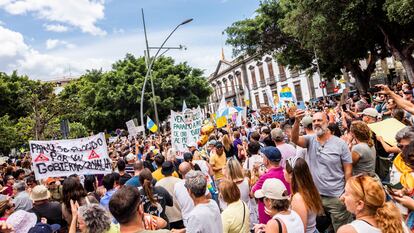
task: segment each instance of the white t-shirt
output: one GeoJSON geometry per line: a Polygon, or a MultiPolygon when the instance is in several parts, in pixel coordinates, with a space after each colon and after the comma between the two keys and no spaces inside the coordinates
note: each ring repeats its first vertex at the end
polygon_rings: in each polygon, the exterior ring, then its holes
{"type": "Polygon", "coordinates": [[[243,165],[243,167],[245,170],[249,170],[252,171],[255,164],[256,165],[258,166],[263,163],[263,157],[261,155],[257,154],[256,154],[246,159],[246,160],[243,165]]]}
{"type": "MultiPolygon", "coordinates": [[[[181,210],[182,217],[184,225],[186,226],[189,216],[190,212],[192,211],[194,207],[194,203],[189,194],[186,187],[184,186],[185,182],[186,181],[182,180],[177,182],[174,186],[174,198],[177,202],[181,210]]],[[[206,195],[208,195],[209,191],[206,187],[206,195]]]]}
{"type": "Polygon", "coordinates": [[[186,233],[223,233],[223,228],[222,221],[219,208],[217,204],[214,200],[209,200],[209,202],[205,204],[199,204],[193,208],[191,212],[188,217],[188,221],[186,227],[186,233]]]}

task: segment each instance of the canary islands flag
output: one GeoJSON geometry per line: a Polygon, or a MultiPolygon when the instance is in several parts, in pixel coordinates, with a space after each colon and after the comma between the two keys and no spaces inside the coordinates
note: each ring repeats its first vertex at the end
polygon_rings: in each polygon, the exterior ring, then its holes
{"type": "Polygon", "coordinates": [[[158,126],[154,123],[152,119],[150,119],[147,115],[147,121],[146,128],[152,132],[156,132],[158,130],[158,126]]]}
{"type": "Polygon", "coordinates": [[[289,101],[293,101],[293,95],[291,89],[289,87],[286,87],[282,88],[282,89],[280,93],[280,99],[283,100],[289,101]]]}

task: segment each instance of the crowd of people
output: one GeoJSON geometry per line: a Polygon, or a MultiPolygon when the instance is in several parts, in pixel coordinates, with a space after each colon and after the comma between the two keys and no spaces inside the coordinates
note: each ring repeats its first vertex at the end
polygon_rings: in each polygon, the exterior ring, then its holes
{"type": "Polygon", "coordinates": [[[178,232],[199,233],[266,233],[365,232],[401,233],[414,231],[414,108],[413,89],[407,84],[391,88],[382,84],[369,94],[349,96],[346,90],[340,98],[321,101],[302,110],[293,106],[286,108],[286,122],[260,122],[256,124],[247,121],[239,128],[229,122],[226,127],[214,130],[204,146],[189,142],[187,153],[177,152],[172,145],[169,134],[150,136],[146,138],[130,137],[120,137],[108,143],[108,152],[112,161],[113,173],[97,175],[84,175],[74,174],[68,177],[53,176],[43,180],[37,180],[31,168],[30,154],[23,155],[2,165],[0,196],[0,232],[35,233],[51,232],[116,233],[178,232]],[[393,118],[406,126],[395,135],[396,146],[375,134],[368,125],[393,118]]]}

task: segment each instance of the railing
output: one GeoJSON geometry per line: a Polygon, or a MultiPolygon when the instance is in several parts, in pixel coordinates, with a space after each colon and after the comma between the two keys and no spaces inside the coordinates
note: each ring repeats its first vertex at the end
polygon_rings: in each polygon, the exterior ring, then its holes
{"type": "Polygon", "coordinates": [[[266,85],[266,81],[264,80],[260,80],[260,85],[261,87],[265,87],[266,85]]]}
{"type": "Polygon", "coordinates": [[[267,79],[267,83],[270,85],[277,83],[276,82],[275,77],[271,77],[267,79]]]}

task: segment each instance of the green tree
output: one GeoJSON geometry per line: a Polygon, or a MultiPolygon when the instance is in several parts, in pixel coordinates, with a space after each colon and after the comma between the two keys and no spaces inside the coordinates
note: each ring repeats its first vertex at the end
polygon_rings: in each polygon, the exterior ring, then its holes
{"type": "Polygon", "coordinates": [[[10,150],[11,149],[16,147],[22,142],[20,141],[19,140],[18,133],[15,127],[13,122],[8,115],[5,115],[0,117],[0,153],[7,154],[10,150]]]}
{"type": "MultiPolygon", "coordinates": [[[[125,122],[133,118],[139,118],[139,114],[141,95],[141,91],[146,71],[145,61],[143,57],[136,58],[128,53],[125,58],[116,62],[108,72],[103,72],[100,70],[90,70],[78,80],[67,85],[61,94],[61,98],[76,104],[76,106],[68,116],[68,120],[80,122],[91,130],[100,131],[107,129],[124,128],[125,122]]],[[[189,106],[205,105],[208,97],[212,91],[203,75],[202,71],[192,68],[185,63],[176,64],[172,58],[166,57],[159,57],[154,64],[152,74],[156,95],[155,97],[157,102],[159,117],[161,121],[165,119],[170,114],[170,110],[176,110],[180,108],[183,100],[185,99],[189,106]]],[[[154,117],[152,94],[150,90],[150,85],[147,85],[144,97],[144,114],[154,117]]]]}

